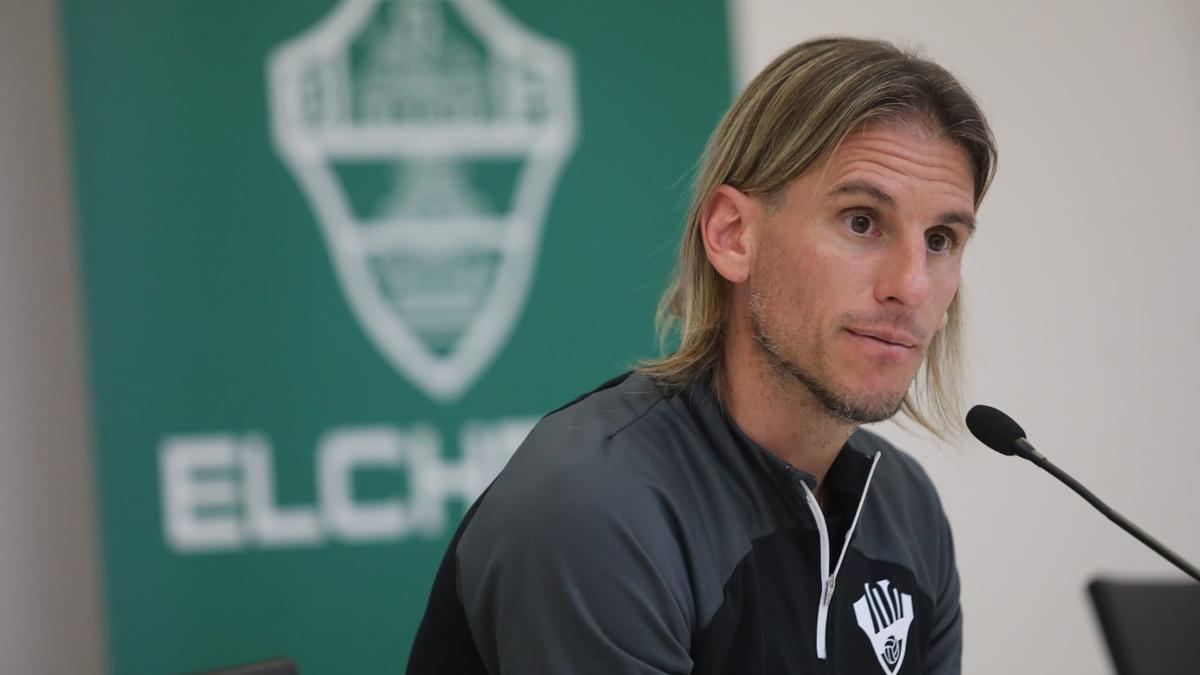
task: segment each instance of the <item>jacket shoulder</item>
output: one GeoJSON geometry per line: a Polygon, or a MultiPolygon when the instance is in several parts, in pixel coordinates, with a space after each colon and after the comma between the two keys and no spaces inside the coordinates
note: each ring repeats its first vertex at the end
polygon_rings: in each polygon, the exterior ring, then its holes
{"type": "Polygon", "coordinates": [[[683,552],[671,529],[673,505],[662,499],[651,444],[634,442],[635,428],[662,402],[663,394],[651,383],[629,376],[590,393],[542,418],[482,499],[457,548],[460,598],[484,660],[492,669],[522,672],[564,672],[578,659],[608,666],[611,672],[643,672],[649,664],[665,672],[689,671],[688,642],[694,614],[683,552]],[[567,637],[551,646],[537,636],[556,633],[567,637]]]}

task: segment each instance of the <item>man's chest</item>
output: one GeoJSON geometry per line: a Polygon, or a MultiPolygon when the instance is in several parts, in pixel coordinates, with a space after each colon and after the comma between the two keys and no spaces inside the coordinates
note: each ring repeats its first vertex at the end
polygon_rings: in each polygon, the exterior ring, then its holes
{"type": "Polygon", "coordinates": [[[822,574],[818,536],[812,531],[785,530],[755,541],[753,550],[743,559],[725,585],[724,602],[709,622],[696,634],[692,650],[696,673],[778,674],[783,673],[841,673],[898,675],[922,672],[934,611],[932,599],[919,587],[912,571],[894,563],[870,559],[853,547],[848,549],[830,585],[822,574]]]}

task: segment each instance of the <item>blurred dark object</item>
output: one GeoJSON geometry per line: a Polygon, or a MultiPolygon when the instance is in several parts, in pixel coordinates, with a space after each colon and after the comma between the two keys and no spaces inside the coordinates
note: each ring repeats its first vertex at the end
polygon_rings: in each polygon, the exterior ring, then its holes
{"type": "Polygon", "coordinates": [[[1200,641],[1197,637],[1200,626],[1200,582],[1155,582],[1096,579],[1089,583],[1088,590],[1093,602],[1118,675],[1194,675],[1200,671],[1200,641]]]}
{"type": "Polygon", "coordinates": [[[281,657],[259,662],[199,673],[194,675],[298,675],[298,670],[291,659],[281,657]]]}

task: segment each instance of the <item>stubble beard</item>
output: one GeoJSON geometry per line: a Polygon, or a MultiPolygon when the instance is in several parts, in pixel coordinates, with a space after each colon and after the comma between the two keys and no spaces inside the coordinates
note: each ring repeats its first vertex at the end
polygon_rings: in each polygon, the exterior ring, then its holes
{"type": "MultiPolygon", "coordinates": [[[[752,339],[756,347],[777,376],[798,382],[805,387],[825,413],[835,420],[857,425],[873,423],[890,419],[900,410],[905,394],[904,390],[881,401],[856,400],[844,393],[835,391],[831,385],[823,381],[806,369],[795,359],[788,358],[782,345],[773,335],[774,331],[769,315],[759,294],[752,290],[749,299],[749,320],[752,339]]],[[[805,360],[813,364],[822,358],[820,354],[807,354],[805,360]]]]}

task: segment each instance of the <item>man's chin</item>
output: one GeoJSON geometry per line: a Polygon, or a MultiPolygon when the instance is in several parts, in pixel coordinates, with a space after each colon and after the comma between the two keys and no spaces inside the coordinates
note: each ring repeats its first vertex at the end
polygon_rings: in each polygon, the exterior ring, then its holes
{"type": "Polygon", "coordinates": [[[885,421],[895,416],[899,411],[903,402],[903,397],[896,400],[889,400],[885,403],[879,404],[860,404],[846,407],[848,414],[842,418],[857,424],[868,424],[885,421]]]}
{"type": "Polygon", "coordinates": [[[756,343],[774,371],[784,377],[789,376],[804,386],[831,417],[840,421],[852,424],[868,424],[886,420],[894,416],[901,407],[907,388],[896,390],[894,373],[873,372],[864,374],[860,379],[850,379],[859,386],[859,391],[851,392],[828,379],[799,367],[797,362],[781,357],[779,347],[760,333],[755,335],[756,343]]]}
{"type": "Polygon", "coordinates": [[[881,422],[891,418],[899,412],[903,400],[902,396],[899,400],[889,400],[880,403],[859,401],[845,401],[835,402],[834,407],[826,406],[827,410],[836,417],[844,421],[856,424],[867,424],[881,422]]]}
{"type": "Polygon", "coordinates": [[[884,421],[893,417],[901,408],[904,399],[905,391],[882,394],[877,393],[868,395],[837,391],[829,387],[811,382],[804,382],[818,402],[831,417],[851,424],[868,424],[884,421]]]}

